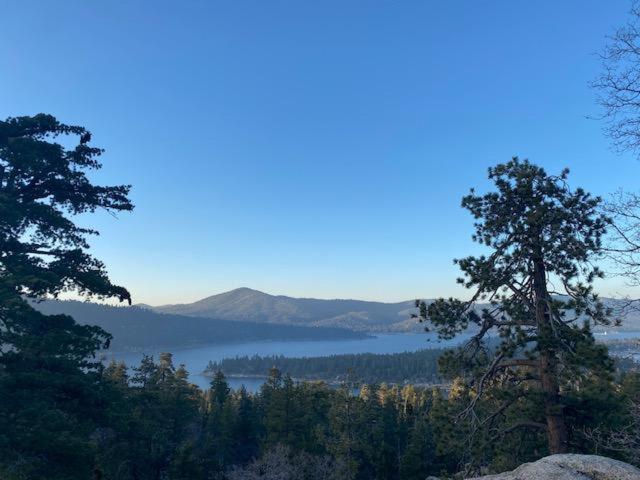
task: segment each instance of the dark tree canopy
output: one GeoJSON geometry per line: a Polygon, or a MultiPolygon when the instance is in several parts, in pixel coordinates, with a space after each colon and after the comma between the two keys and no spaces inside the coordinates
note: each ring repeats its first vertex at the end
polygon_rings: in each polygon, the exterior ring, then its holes
{"type": "Polygon", "coordinates": [[[608,219],[597,212],[600,200],[581,189],[571,190],[566,183],[568,170],[555,177],[536,165],[515,158],[508,162],[489,169],[489,177],[495,185],[495,191],[479,196],[473,191],[462,199],[462,206],[470,211],[476,221],[473,239],[490,250],[490,254],[456,260],[464,275],[459,282],[473,291],[470,301],[439,299],[430,304],[418,302],[422,319],[429,321],[442,337],[450,338],[471,326],[478,333],[455,355],[451,355],[445,364],[473,374],[473,384],[476,394],[466,413],[475,415],[474,408],[486,389],[499,385],[512,391],[502,410],[477,422],[489,428],[511,408],[517,408],[519,398],[539,390],[545,410],[540,416],[509,428],[540,428],[547,431],[549,449],[554,453],[568,450],[560,385],[567,376],[575,380],[596,370],[608,370],[610,365],[605,349],[595,345],[591,332],[592,324],[609,324],[609,313],[593,290],[593,280],[603,275],[591,261],[599,254],[608,219]],[[495,351],[486,345],[486,338],[498,334],[501,344],[495,351]]]}
{"type": "Polygon", "coordinates": [[[0,475],[4,478],[87,478],[91,470],[92,447],[89,436],[105,413],[100,363],[95,357],[96,351],[109,345],[111,335],[97,326],[79,325],[68,315],[45,315],[33,309],[27,298],[56,296],[65,291],[130,301],[128,290],[110,282],[103,264],[88,253],[87,236],[98,232],[75,225],[72,216],[101,208],[111,212],[130,211],[133,207],[128,198],[129,186],[102,187],[92,184],[85,172],[101,167],[97,159],[103,151],[89,145],[92,135],[83,127],[63,125],[50,115],[39,114],[33,117],[10,118],[0,122],[0,433],[0,475]],[[79,138],[78,144],[70,149],[65,147],[75,137],[79,138]]]}
{"type": "Polygon", "coordinates": [[[93,211],[99,208],[112,212],[133,210],[133,206],[128,198],[129,186],[96,186],[87,178],[86,171],[101,168],[98,158],[104,151],[89,145],[92,136],[84,127],[64,125],[49,115],[40,114],[32,117],[9,118],[0,124],[0,253],[2,260],[0,267],[0,279],[3,289],[30,296],[56,295],[65,290],[74,289],[82,293],[131,301],[126,289],[113,285],[109,280],[102,263],[87,252],[87,236],[98,232],[77,226],[68,216],[93,211]],[[62,144],[51,141],[58,137],[79,136],[79,142],[73,149],[66,149],[62,144]]]}

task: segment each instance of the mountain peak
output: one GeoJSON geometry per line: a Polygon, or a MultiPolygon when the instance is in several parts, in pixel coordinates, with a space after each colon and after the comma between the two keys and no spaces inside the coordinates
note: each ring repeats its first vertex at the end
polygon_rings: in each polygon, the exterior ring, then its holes
{"type": "Polygon", "coordinates": [[[239,287],[223,293],[222,294],[240,293],[255,294],[268,295],[267,293],[247,287],[239,287]]]}
{"type": "Polygon", "coordinates": [[[249,300],[261,298],[269,298],[273,297],[273,296],[264,292],[246,287],[240,287],[235,289],[224,292],[207,297],[195,303],[203,302],[207,303],[212,300],[233,299],[242,299],[249,300]]]}

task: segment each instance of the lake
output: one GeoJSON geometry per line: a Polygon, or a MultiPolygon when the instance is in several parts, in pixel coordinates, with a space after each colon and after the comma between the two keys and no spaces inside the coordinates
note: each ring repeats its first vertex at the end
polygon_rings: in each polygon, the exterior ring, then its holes
{"type": "MultiPolygon", "coordinates": [[[[194,348],[171,350],[175,365],[184,364],[190,374],[190,381],[202,387],[208,387],[210,379],[201,374],[211,360],[216,361],[229,357],[261,355],[259,356],[282,355],[289,357],[309,357],[356,353],[397,353],[429,348],[438,348],[455,345],[460,342],[460,338],[450,341],[439,341],[434,333],[423,333],[393,334],[380,334],[370,338],[350,340],[314,341],[274,341],[202,346],[194,348]]],[[[105,361],[116,360],[123,361],[130,366],[137,366],[143,356],[142,352],[130,353],[109,352],[104,355],[105,361]]],[[[243,383],[249,392],[257,390],[263,382],[262,379],[228,378],[231,388],[239,388],[243,383]]],[[[144,352],[157,360],[158,356],[165,349],[144,352]]]]}
{"type": "MultiPolygon", "coordinates": [[[[190,381],[203,388],[208,388],[210,379],[202,374],[210,360],[217,361],[230,357],[258,355],[262,356],[281,355],[288,357],[311,357],[355,353],[396,353],[420,350],[426,348],[438,348],[454,346],[471,335],[461,335],[454,340],[446,341],[439,341],[435,333],[423,333],[391,334],[379,334],[371,338],[350,340],[312,341],[274,341],[239,343],[222,345],[218,344],[185,349],[172,349],[174,365],[184,364],[190,375],[190,381]]],[[[129,353],[107,352],[104,356],[105,361],[116,360],[123,361],[130,366],[137,366],[142,358],[143,352],[129,353]]],[[[236,378],[232,377],[227,379],[231,387],[236,389],[243,385],[250,391],[258,390],[264,381],[259,378],[236,378]]],[[[640,332],[618,331],[610,331],[605,334],[601,332],[595,334],[597,340],[618,340],[640,337],[640,332]]],[[[158,360],[158,354],[168,349],[152,350],[144,352],[158,360]]]]}

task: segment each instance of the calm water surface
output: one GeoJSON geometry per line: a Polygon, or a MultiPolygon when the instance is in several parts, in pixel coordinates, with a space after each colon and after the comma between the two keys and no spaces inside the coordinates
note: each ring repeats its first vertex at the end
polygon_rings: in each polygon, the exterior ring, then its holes
{"type": "MultiPolygon", "coordinates": [[[[224,358],[260,355],[260,356],[283,355],[287,357],[310,357],[354,353],[397,353],[429,348],[438,348],[455,345],[460,342],[460,338],[450,341],[439,341],[435,335],[430,333],[411,333],[409,334],[380,334],[375,337],[355,340],[327,341],[285,341],[257,342],[203,346],[195,348],[172,350],[175,365],[184,364],[190,374],[190,380],[201,387],[207,387],[210,379],[201,374],[210,361],[218,361],[224,358]]],[[[106,361],[113,359],[123,361],[130,366],[136,366],[141,360],[143,353],[108,353],[104,356],[106,361]]],[[[243,383],[249,391],[255,391],[263,383],[262,379],[229,378],[231,388],[239,388],[243,383]]],[[[158,358],[159,353],[166,350],[151,350],[143,352],[158,358]]]]}
{"type": "MultiPolygon", "coordinates": [[[[355,340],[327,341],[281,341],[238,343],[234,344],[202,346],[195,348],[172,350],[175,365],[184,364],[190,374],[190,381],[204,388],[208,387],[210,379],[201,374],[211,360],[218,361],[224,358],[259,355],[261,356],[282,355],[286,357],[309,357],[356,353],[396,353],[412,351],[428,348],[438,348],[454,346],[470,335],[461,335],[452,341],[439,341],[434,333],[409,333],[407,334],[380,334],[371,338],[355,340]]],[[[108,353],[104,357],[107,362],[112,359],[123,361],[130,366],[138,365],[144,353],[108,353]]],[[[235,389],[244,384],[248,391],[256,391],[263,383],[263,379],[243,378],[228,378],[230,386],[235,389]]],[[[606,335],[599,333],[594,334],[598,340],[616,340],[640,337],[640,332],[609,332],[606,335]]],[[[157,360],[158,356],[163,350],[151,350],[144,352],[157,360]]]]}

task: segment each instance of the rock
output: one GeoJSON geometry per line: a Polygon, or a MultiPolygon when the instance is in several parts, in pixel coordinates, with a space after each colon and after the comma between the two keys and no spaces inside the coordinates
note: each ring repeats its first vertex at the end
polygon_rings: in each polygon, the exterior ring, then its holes
{"type": "Polygon", "coordinates": [[[591,480],[640,480],[640,469],[623,462],[605,457],[594,455],[564,454],[558,454],[543,458],[535,462],[524,464],[512,471],[499,474],[479,477],[470,480],[591,480]]]}

